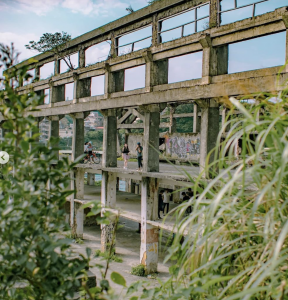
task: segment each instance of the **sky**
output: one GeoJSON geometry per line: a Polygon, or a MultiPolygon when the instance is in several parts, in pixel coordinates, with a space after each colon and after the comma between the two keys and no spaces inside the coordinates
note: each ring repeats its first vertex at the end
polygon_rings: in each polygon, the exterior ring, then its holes
{"type": "MultiPolygon", "coordinates": [[[[16,49],[21,52],[20,61],[36,55],[38,53],[25,48],[25,44],[32,40],[37,41],[43,33],[67,32],[74,38],[128,14],[126,9],[130,4],[133,9],[137,10],[147,5],[147,0],[0,0],[0,43],[9,44],[14,41],[16,49]]],[[[260,68],[282,65],[285,61],[285,31],[274,35],[229,45],[229,73],[233,73],[260,68]]],[[[202,51],[177,58],[169,59],[169,83],[202,77],[202,51]]],[[[92,47],[86,51],[87,57],[86,64],[91,64],[101,60],[109,51],[109,45],[106,41],[100,45],[92,47]]],[[[144,78],[143,73],[144,69],[140,67],[136,70],[127,70],[126,75],[130,82],[125,82],[125,90],[143,87],[144,78]]],[[[163,22],[162,30],[177,26],[192,20],[194,15],[189,12],[163,22]]],[[[287,0],[271,0],[256,6],[256,14],[260,14],[285,5],[287,0]]],[[[235,20],[250,17],[251,11],[240,9],[232,13],[223,14],[222,19],[223,24],[235,20]]],[[[173,31],[163,34],[163,42],[178,37],[180,28],[173,31]]],[[[197,11],[198,18],[206,18],[210,8],[206,5],[197,11]]],[[[201,19],[197,25],[196,31],[202,31],[205,27],[208,19],[201,19]]],[[[191,24],[185,27],[184,36],[195,32],[195,26],[191,24]]],[[[233,0],[222,0],[222,10],[229,9],[233,0]]],[[[42,72],[43,78],[53,72],[52,63],[51,66],[45,66],[46,70],[42,72]]],[[[149,39],[135,45],[135,50],[150,44],[149,39]]],[[[141,31],[145,37],[151,35],[151,26],[141,31]]],[[[256,0],[237,0],[241,5],[256,2],[256,0]]],[[[126,44],[129,36],[120,38],[120,45],[126,44]]],[[[129,47],[122,47],[122,53],[129,51],[129,47]]],[[[61,71],[66,71],[67,67],[62,62],[61,71]]],[[[142,35],[138,32],[129,35],[138,37],[142,35]]],[[[75,54],[75,63],[78,64],[78,58],[75,54]]],[[[103,82],[103,78],[98,78],[98,82],[103,82]]]]}

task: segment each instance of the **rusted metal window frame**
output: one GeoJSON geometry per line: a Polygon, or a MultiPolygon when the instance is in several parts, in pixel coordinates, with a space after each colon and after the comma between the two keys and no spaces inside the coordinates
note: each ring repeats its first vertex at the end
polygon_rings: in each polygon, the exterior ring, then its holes
{"type": "Polygon", "coordinates": [[[161,43],[162,41],[161,34],[167,32],[180,28],[181,28],[181,36],[178,38],[183,38],[184,36],[184,27],[187,25],[195,23],[195,33],[197,33],[197,22],[204,19],[208,18],[209,21],[210,17],[210,7],[208,15],[201,18],[197,19],[197,9],[199,9],[201,7],[208,5],[210,6],[210,1],[207,2],[194,7],[193,7],[181,12],[168,17],[162,19],[158,21],[158,27],[157,25],[158,30],[157,35],[158,43],[161,43]],[[194,10],[194,18],[196,18],[192,21],[169,29],[164,30],[160,30],[162,29],[162,22],[169,19],[173,18],[177,16],[193,10],[194,10]]]}
{"type": "Polygon", "coordinates": [[[224,13],[231,11],[232,11],[243,8],[253,6],[252,11],[252,18],[256,16],[255,15],[256,5],[262,3],[267,2],[272,0],[255,0],[255,2],[253,3],[240,6],[237,5],[237,0],[234,0],[234,8],[229,9],[221,11],[220,9],[221,7],[221,0],[218,0],[218,8],[219,6],[218,15],[218,24],[221,25],[221,14],[224,13]]]}
{"type": "Polygon", "coordinates": [[[116,37],[115,40],[116,45],[115,46],[116,52],[118,57],[119,55],[119,48],[126,47],[124,46],[132,45],[131,47],[131,51],[129,53],[135,52],[134,51],[134,46],[136,43],[150,38],[151,40],[151,46],[152,44],[152,24],[149,24],[149,25],[139,28],[136,29],[123,34],[116,37]],[[134,41],[130,43],[129,43],[119,46],[119,39],[124,36],[132,33],[143,29],[144,29],[150,27],[151,27],[151,35],[147,37],[134,41]]]}

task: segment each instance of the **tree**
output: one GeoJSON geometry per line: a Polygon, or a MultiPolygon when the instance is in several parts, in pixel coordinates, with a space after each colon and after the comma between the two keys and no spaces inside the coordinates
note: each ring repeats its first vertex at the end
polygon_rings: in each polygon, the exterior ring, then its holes
{"type": "Polygon", "coordinates": [[[45,33],[41,36],[39,41],[38,42],[32,41],[28,42],[30,43],[24,46],[30,50],[35,50],[41,53],[42,53],[50,52],[56,55],[57,59],[63,59],[67,66],[68,66],[69,70],[74,70],[74,66],[71,60],[70,54],[67,54],[66,52],[68,48],[68,42],[71,41],[71,35],[70,35],[66,32],[57,32],[53,34],[51,33],[45,33]]]}

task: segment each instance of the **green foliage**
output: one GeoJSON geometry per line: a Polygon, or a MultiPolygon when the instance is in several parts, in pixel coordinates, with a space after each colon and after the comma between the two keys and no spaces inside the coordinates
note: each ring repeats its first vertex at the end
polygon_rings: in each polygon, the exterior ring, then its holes
{"type": "Polygon", "coordinates": [[[160,287],[144,290],[142,295],[149,299],[245,299],[286,299],[288,295],[287,285],[288,229],[287,207],[288,191],[288,120],[287,115],[288,111],[287,90],[277,95],[282,100],[275,103],[270,101],[274,95],[270,95],[265,99],[264,95],[255,96],[260,103],[256,105],[243,106],[240,101],[232,98],[226,105],[241,112],[238,118],[231,119],[228,114],[226,124],[219,134],[217,146],[214,150],[218,159],[206,168],[206,172],[215,168],[220,170],[211,181],[204,180],[201,173],[197,179],[191,179],[194,195],[200,194],[176,208],[176,234],[165,261],[171,260],[170,279],[160,287]],[[241,156],[235,161],[234,150],[240,139],[242,147],[241,156]],[[226,138],[221,144],[221,135],[227,126],[231,126],[226,138]],[[193,203],[193,213],[185,217],[185,210],[193,203]],[[253,137],[257,131],[257,138],[253,137]]]}
{"type": "Polygon", "coordinates": [[[110,259],[108,260],[116,262],[121,263],[123,262],[123,259],[115,254],[116,253],[112,253],[112,254],[109,259],[109,253],[107,252],[101,252],[100,250],[96,250],[95,252],[95,256],[98,257],[100,256],[107,260],[110,259]]]}
{"type": "MultiPolygon", "coordinates": [[[[184,133],[189,133],[193,132],[193,118],[189,117],[190,118],[177,118],[176,121],[176,126],[177,132],[184,133]]],[[[177,106],[175,113],[179,114],[184,113],[192,113],[193,111],[193,104],[183,104],[185,105],[181,105],[177,106]]]]}
{"type": "Polygon", "coordinates": [[[146,273],[146,269],[144,265],[140,264],[136,266],[132,266],[131,270],[131,274],[134,275],[143,277],[147,276],[145,275],[146,273]]]}
{"type": "Polygon", "coordinates": [[[57,59],[63,59],[66,64],[68,68],[68,70],[73,70],[74,68],[70,58],[70,55],[64,54],[67,49],[67,45],[71,40],[71,35],[70,35],[66,32],[58,32],[54,33],[44,33],[37,42],[33,41],[29,41],[29,44],[25,45],[26,48],[30,50],[35,50],[41,53],[50,52],[54,54],[59,58],[57,59]]]}
{"type": "MultiPolygon", "coordinates": [[[[0,298],[8,300],[20,299],[66,299],[73,296],[73,287],[80,287],[81,283],[79,278],[85,275],[85,269],[89,264],[89,259],[82,255],[74,257],[67,240],[61,238],[59,233],[68,229],[64,221],[64,212],[63,208],[67,197],[74,191],[69,191],[69,181],[70,173],[73,168],[65,158],[58,160],[55,154],[55,149],[56,140],[50,140],[47,147],[36,142],[37,133],[30,137],[30,132],[38,132],[33,116],[23,116],[28,111],[34,109],[43,99],[31,92],[19,96],[10,84],[17,78],[26,78],[27,68],[17,69],[11,68],[4,81],[5,90],[0,90],[0,111],[5,120],[2,127],[5,131],[5,135],[1,142],[1,150],[10,153],[10,162],[1,166],[0,200],[0,298]],[[24,290],[18,287],[20,283],[24,290]]],[[[5,67],[13,65],[13,59],[9,53],[4,63],[5,67]]]]}
{"type": "Polygon", "coordinates": [[[91,141],[93,146],[96,147],[96,150],[102,150],[103,144],[103,130],[97,130],[95,131],[88,131],[85,135],[85,141],[91,141]]]}
{"type": "Polygon", "coordinates": [[[115,283],[119,285],[121,285],[125,287],[126,287],[126,281],[122,275],[116,272],[112,272],[111,275],[111,280],[115,283]]]}

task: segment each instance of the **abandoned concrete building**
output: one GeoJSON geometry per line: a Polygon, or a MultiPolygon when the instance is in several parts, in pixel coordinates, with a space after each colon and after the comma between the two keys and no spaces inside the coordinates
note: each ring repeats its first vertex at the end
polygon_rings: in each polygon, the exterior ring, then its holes
{"type": "MultiPolygon", "coordinates": [[[[102,174],[101,195],[101,204],[111,211],[117,213],[118,204],[116,195],[118,178],[125,179],[130,193],[142,194],[137,213],[126,210],[120,210],[120,215],[141,224],[141,239],[140,262],[146,266],[148,273],[157,271],[158,251],[158,229],[173,230],[173,224],[167,224],[157,220],[159,186],[175,190],[189,186],[189,180],[184,176],[167,167],[161,167],[158,150],[159,146],[159,127],[168,128],[165,139],[167,154],[178,159],[190,157],[192,161],[198,162],[199,166],[185,167],[194,177],[204,170],[207,154],[215,146],[221,120],[225,121],[226,108],[222,105],[223,100],[231,96],[238,98],[260,92],[276,92],[282,90],[288,78],[288,65],[280,69],[279,65],[256,69],[229,73],[229,48],[236,43],[277,34],[284,36],[285,50],[283,65],[288,59],[288,3],[284,1],[266,0],[252,0],[241,6],[240,1],[228,1],[230,6],[225,9],[226,0],[162,0],[76,38],[69,43],[68,53],[78,57],[78,66],[72,71],[61,70],[61,61],[56,59],[50,52],[35,56],[36,62],[24,61],[18,65],[28,65],[41,80],[17,88],[19,93],[25,93],[31,88],[41,96],[49,90],[50,100],[39,106],[39,111],[31,112],[39,123],[45,118],[49,120],[49,134],[54,137],[59,137],[59,120],[65,115],[73,116],[73,138],[72,161],[83,154],[84,136],[84,121],[91,111],[100,111],[104,117],[103,132],[103,156],[101,165],[90,165],[78,164],[75,170],[72,185],[76,187],[77,193],[67,200],[71,226],[76,226],[78,235],[83,237],[83,224],[85,215],[81,205],[87,201],[86,193],[87,187],[84,183],[84,173],[88,174],[88,185],[94,185],[95,174],[102,174]],[[143,129],[143,135],[136,138],[128,137],[130,148],[134,150],[136,142],[141,141],[143,145],[143,171],[121,168],[117,159],[117,133],[119,129],[126,129],[129,137],[129,129],[143,129]],[[200,70],[197,77],[171,82],[169,65],[177,58],[196,54],[201,58],[200,70]],[[85,57],[90,48],[106,41],[109,46],[109,54],[96,63],[88,64],[85,57]],[[144,76],[144,85],[130,91],[125,86],[127,73],[133,68],[142,68],[144,76]],[[181,134],[175,131],[176,118],[193,118],[193,124],[190,133],[181,134]],[[194,111],[183,115],[175,113],[176,106],[191,102],[194,106],[194,111]],[[226,15],[244,8],[251,8],[251,15],[234,19],[226,15]],[[47,64],[54,65],[54,75],[43,80],[40,75],[42,70],[47,64]],[[102,94],[91,95],[91,83],[96,77],[102,94]],[[261,11],[260,7],[264,2],[279,3],[269,11],[261,11]],[[65,86],[73,83],[73,99],[67,101],[65,86]],[[173,149],[173,143],[179,143],[183,143],[184,155],[173,149]],[[168,107],[169,122],[161,122],[161,113],[168,107]],[[136,118],[141,121],[135,123],[136,118]]],[[[110,240],[114,224],[103,226],[101,240],[103,251],[110,240]]]]}

